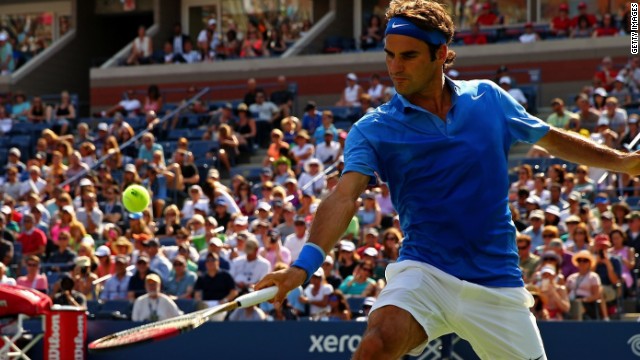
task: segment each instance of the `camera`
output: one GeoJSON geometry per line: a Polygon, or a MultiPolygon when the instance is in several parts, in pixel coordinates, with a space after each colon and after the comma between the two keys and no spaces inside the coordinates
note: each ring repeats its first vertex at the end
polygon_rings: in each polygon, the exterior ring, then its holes
{"type": "Polygon", "coordinates": [[[86,274],[88,273],[89,268],[87,267],[82,267],[80,270],[81,274],[85,275],[86,274]]]}

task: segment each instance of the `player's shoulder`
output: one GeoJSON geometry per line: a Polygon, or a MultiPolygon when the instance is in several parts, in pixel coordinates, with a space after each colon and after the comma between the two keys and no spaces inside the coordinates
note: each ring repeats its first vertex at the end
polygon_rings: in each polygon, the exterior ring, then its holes
{"type": "Polygon", "coordinates": [[[380,124],[387,124],[398,118],[398,115],[401,115],[401,102],[396,94],[390,101],[379,106],[373,110],[364,114],[352,127],[364,132],[369,132],[369,130],[380,128],[380,124]]]}
{"type": "Polygon", "coordinates": [[[490,80],[484,79],[475,79],[473,80],[453,80],[452,82],[456,87],[456,91],[459,96],[470,95],[472,96],[480,94],[487,91],[498,91],[500,88],[496,83],[490,80]]]}

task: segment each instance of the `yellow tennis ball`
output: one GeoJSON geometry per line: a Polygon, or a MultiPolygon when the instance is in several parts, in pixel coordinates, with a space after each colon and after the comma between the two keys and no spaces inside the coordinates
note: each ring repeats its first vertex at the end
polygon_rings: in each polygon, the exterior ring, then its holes
{"type": "Polygon", "coordinates": [[[141,212],[146,209],[149,205],[151,199],[149,193],[146,188],[140,185],[134,184],[126,188],[122,196],[122,201],[125,208],[130,212],[141,212]]]}

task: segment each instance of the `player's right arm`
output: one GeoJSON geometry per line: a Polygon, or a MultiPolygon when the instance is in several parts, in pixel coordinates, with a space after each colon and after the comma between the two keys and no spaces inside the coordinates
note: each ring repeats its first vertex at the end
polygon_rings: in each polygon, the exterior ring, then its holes
{"type": "MultiPolygon", "coordinates": [[[[347,228],[357,209],[356,200],[366,188],[370,181],[370,176],[355,172],[348,172],[342,176],[340,181],[332,193],[320,204],[311,228],[308,242],[316,245],[326,253],[330,252],[334,245],[347,228]]],[[[255,287],[259,289],[275,285],[279,289],[274,301],[279,303],[283,301],[288,292],[303,284],[309,274],[300,267],[292,267],[288,269],[269,274],[262,279],[255,287]]]]}

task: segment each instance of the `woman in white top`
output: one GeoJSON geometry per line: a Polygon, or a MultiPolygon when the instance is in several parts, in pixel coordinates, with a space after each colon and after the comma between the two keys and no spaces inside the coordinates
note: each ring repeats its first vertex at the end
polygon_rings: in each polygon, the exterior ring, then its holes
{"type": "Polygon", "coordinates": [[[349,73],[347,76],[347,85],[343,92],[341,99],[335,104],[338,106],[360,106],[359,100],[363,92],[362,88],[357,84],[357,76],[353,73],[349,73]]]}
{"type": "Polygon", "coordinates": [[[380,81],[380,76],[374,73],[371,77],[369,89],[368,88],[367,93],[371,98],[372,106],[376,106],[381,104],[384,95],[385,87],[380,81]]]}
{"type": "Polygon", "coordinates": [[[0,263],[0,284],[7,285],[16,285],[16,281],[13,278],[6,276],[6,272],[7,268],[6,265],[1,262],[0,263]]]}
{"type": "Polygon", "coordinates": [[[295,146],[291,147],[291,152],[294,157],[296,161],[296,173],[302,172],[308,160],[313,156],[315,148],[312,144],[309,143],[310,137],[306,130],[301,130],[296,134],[295,141],[295,146]]]}
{"type": "Polygon", "coordinates": [[[524,32],[519,38],[520,43],[532,43],[538,41],[540,41],[540,38],[538,34],[534,31],[532,23],[526,23],[524,28],[524,32]]]}
{"type": "Polygon", "coordinates": [[[304,295],[300,296],[300,301],[304,304],[310,304],[310,316],[315,317],[319,317],[327,314],[330,312],[329,297],[333,292],[333,287],[326,282],[324,272],[322,268],[319,268],[311,277],[309,286],[304,291],[304,295]]]}
{"type": "Polygon", "coordinates": [[[140,26],[138,29],[138,35],[133,42],[130,56],[127,60],[127,64],[130,65],[146,64],[150,63],[151,56],[153,52],[153,47],[152,42],[149,36],[146,36],[146,30],[144,26],[140,26]]]}
{"type": "Polygon", "coordinates": [[[189,219],[193,217],[195,208],[197,204],[203,204],[207,208],[209,208],[209,200],[203,193],[202,188],[198,185],[193,185],[189,190],[190,199],[186,200],[181,211],[184,219],[189,219]]]}

